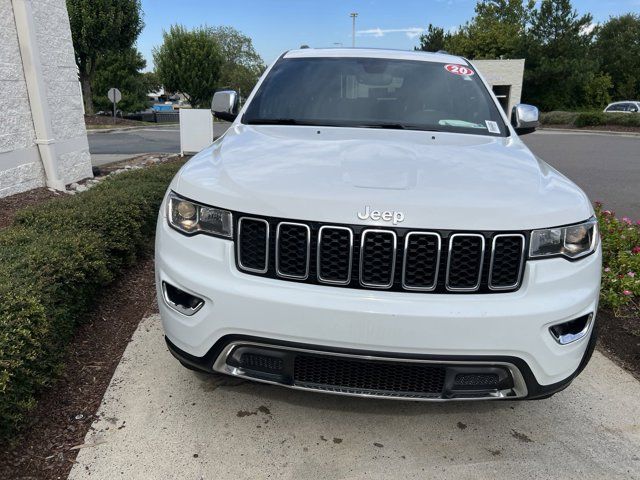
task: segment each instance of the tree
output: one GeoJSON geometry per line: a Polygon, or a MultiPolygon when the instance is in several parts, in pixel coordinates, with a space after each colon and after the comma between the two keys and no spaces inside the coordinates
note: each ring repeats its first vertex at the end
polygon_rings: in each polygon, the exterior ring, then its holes
{"type": "Polygon", "coordinates": [[[600,73],[594,73],[586,83],[584,91],[585,93],[581,106],[597,109],[602,109],[608,105],[611,101],[610,91],[612,90],[613,84],[611,78],[608,74],[600,73]]]}
{"type": "Polygon", "coordinates": [[[601,63],[602,70],[611,77],[613,85],[613,100],[637,99],[640,95],[640,15],[634,14],[628,14],[618,17],[610,18],[600,29],[598,33],[595,48],[601,63]]]}
{"type": "Polygon", "coordinates": [[[86,114],[92,114],[94,110],[91,86],[94,78],[99,57],[113,52],[121,52],[128,49],[134,44],[144,25],[142,20],[140,0],[67,0],[67,4],[76,61],[79,71],[79,78],[81,83],[86,114]]]}
{"type": "Polygon", "coordinates": [[[142,75],[142,81],[145,87],[147,93],[160,91],[162,84],[156,72],[151,71],[149,72],[144,72],[142,75]]]}
{"type": "Polygon", "coordinates": [[[179,25],[173,25],[168,31],[163,31],[163,44],[153,49],[153,56],[158,78],[167,90],[182,93],[193,107],[207,106],[210,102],[213,94],[220,85],[221,69],[224,62],[220,47],[210,28],[202,27],[189,31],[179,25]]]}
{"type": "Polygon", "coordinates": [[[211,30],[213,36],[219,44],[224,62],[222,68],[220,79],[220,85],[232,88],[239,91],[245,96],[249,95],[265,68],[262,59],[253,46],[251,38],[243,34],[234,28],[226,26],[220,26],[211,30]]]}
{"type": "Polygon", "coordinates": [[[141,71],[146,67],[146,61],[136,48],[132,47],[122,52],[112,52],[99,57],[96,63],[96,71],[92,86],[94,105],[96,109],[111,111],[112,103],[107,97],[108,88],[116,87],[122,92],[122,99],[116,107],[126,112],[132,112],[144,109],[147,105],[149,88],[144,75],[141,71]]]}
{"type": "Polygon", "coordinates": [[[445,50],[445,42],[446,36],[443,28],[429,24],[426,32],[419,37],[420,45],[414,49],[429,52],[437,52],[441,50],[445,50]]]}
{"type": "Polygon", "coordinates": [[[456,32],[445,36],[444,43],[444,49],[449,52],[474,59],[491,58],[521,58],[525,48],[526,34],[529,25],[535,8],[535,2],[531,0],[481,0],[476,5],[474,18],[463,26],[456,32]]]}
{"type": "Polygon", "coordinates": [[[539,9],[534,12],[530,33],[531,40],[527,54],[527,67],[524,84],[523,95],[526,100],[537,105],[543,110],[566,109],[573,109],[581,107],[589,89],[600,84],[598,88],[602,88],[604,79],[596,80],[598,72],[598,61],[591,53],[594,33],[591,14],[580,16],[573,8],[570,0],[542,0],[539,9]]]}

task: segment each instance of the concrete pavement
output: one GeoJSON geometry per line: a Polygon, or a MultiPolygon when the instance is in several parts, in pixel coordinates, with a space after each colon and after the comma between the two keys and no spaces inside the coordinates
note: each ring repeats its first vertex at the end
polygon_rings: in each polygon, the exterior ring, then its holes
{"type": "Polygon", "coordinates": [[[597,352],[585,372],[567,390],[547,400],[528,402],[423,403],[359,399],[303,392],[220,377],[209,378],[184,369],[166,350],[158,316],[145,319],[134,335],[104,397],[97,420],[89,432],[69,478],[74,480],[91,479],[296,479],[484,479],[488,478],[565,479],[640,479],[640,382],[597,352]]]}

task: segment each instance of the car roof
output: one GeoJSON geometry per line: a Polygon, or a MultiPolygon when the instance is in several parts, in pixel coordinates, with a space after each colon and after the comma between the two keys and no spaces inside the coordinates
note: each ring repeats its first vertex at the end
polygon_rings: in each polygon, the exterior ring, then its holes
{"type": "Polygon", "coordinates": [[[627,103],[640,103],[640,100],[622,100],[624,101],[619,101],[613,102],[606,106],[610,106],[618,104],[627,103]]]}
{"type": "Polygon", "coordinates": [[[438,53],[419,51],[414,51],[387,49],[355,48],[305,48],[287,51],[282,58],[377,58],[409,60],[468,65],[468,63],[464,58],[444,53],[438,53]]]}

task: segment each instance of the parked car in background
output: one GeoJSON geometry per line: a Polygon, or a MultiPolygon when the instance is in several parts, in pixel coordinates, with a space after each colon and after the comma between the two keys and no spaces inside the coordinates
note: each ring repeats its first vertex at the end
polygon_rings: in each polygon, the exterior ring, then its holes
{"type": "Polygon", "coordinates": [[[166,103],[164,104],[155,104],[152,106],[152,110],[156,112],[170,112],[174,111],[174,105],[170,103],[166,103]]]}
{"type": "Polygon", "coordinates": [[[640,101],[620,101],[609,104],[604,110],[605,113],[636,113],[640,112],[640,101]]]}

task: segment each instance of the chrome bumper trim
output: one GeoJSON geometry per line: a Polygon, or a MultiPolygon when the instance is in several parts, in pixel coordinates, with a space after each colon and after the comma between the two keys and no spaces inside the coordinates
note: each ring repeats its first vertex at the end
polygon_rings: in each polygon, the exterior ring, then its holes
{"type": "Polygon", "coordinates": [[[378,398],[398,400],[424,401],[439,402],[445,401],[511,399],[517,399],[526,397],[528,393],[526,383],[519,369],[512,363],[492,361],[449,361],[395,358],[339,353],[246,341],[235,341],[225,346],[213,364],[213,371],[220,373],[263,383],[281,386],[297,390],[309,391],[364,398],[378,398]],[[464,397],[461,392],[456,398],[448,398],[421,396],[405,396],[389,394],[376,394],[355,392],[345,388],[328,386],[324,387],[311,387],[300,385],[283,383],[253,376],[240,367],[232,366],[227,364],[227,359],[236,348],[241,347],[249,347],[268,348],[268,349],[347,358],[363,360],[405,363],[416,363],[440,365],[454,365],[502,367],[507,369],[513,378],[514,388],[489,393],[483,397],[474,396],[464,397]]]}

